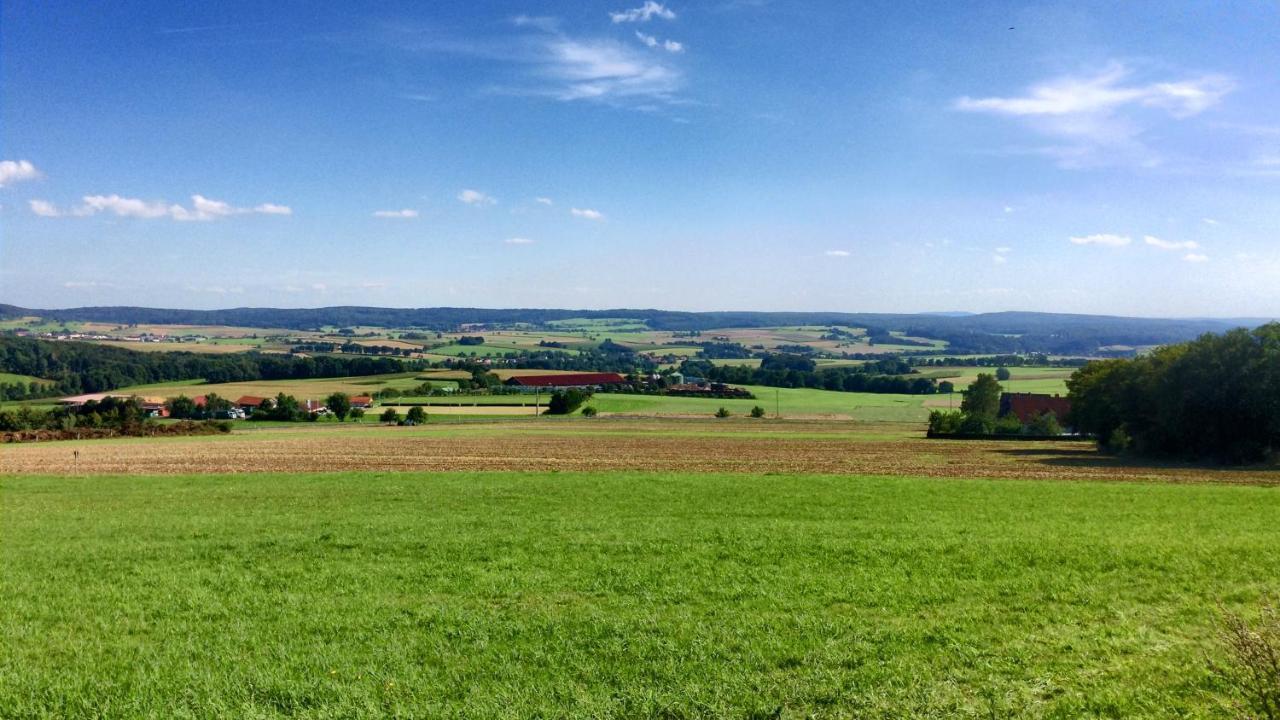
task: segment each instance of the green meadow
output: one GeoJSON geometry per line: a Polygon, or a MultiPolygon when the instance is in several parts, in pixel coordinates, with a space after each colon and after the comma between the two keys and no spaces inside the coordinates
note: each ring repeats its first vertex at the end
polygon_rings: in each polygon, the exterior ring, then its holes
{"type": "Polygon", "coordinates": [[[588,403],[601,412],[649,415],[669,415],[712,414],[721,406],[736,415],[745,415],[755,406],[762,406],[771,417],[777,409],[782,416],[833,415],[847,415],[857,420],[874,421],[915,421],[925,419],[929,412],[922,407],[924,399],[931,396],[838,392],[804,388],[794,389],[757,386],[742,386],[754,394],[756,399],[723,399],[669,396],[598,393],[588,403]]]}
{"type": "Polygon", "coordinates": [[[7,717],[299,717],[606,718],[998,717],[1231,718],[1206,660],[1217,657],[1215,606],[1248,607],[1280,577],[1280,497],[1273,488],[860,477],[575,473],[363,474],[68,478],[0,478],[0,715],[7,717]]]}

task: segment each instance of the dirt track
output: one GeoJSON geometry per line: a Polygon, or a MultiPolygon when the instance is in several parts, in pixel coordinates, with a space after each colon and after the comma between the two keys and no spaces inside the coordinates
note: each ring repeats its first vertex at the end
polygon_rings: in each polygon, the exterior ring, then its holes
{"type": "Polygon", "coordinates": [[[1134,465],[1099,455],[1086,443],[936,441],[917,436],[914,427],[831,422],[723,423],[636,420],[546,424],[513,422],[419,428],[307,426],[255,430],[208,438],[137,439],[23,444],[0,446],[0,472],[7,474],[162,474],[368,470],[384,471],[527,470],[636,470],[657,471],[908,475],[946,477],[1038,478],[1280,484],[1280,470],[1134,465]]]}

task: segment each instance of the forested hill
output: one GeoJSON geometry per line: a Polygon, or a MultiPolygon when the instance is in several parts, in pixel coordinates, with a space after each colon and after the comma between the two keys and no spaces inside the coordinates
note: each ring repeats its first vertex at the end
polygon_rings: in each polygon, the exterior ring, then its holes
{"type": "Polygon", "coordinates": [[[1027,352],[1085,353],[1110,345],[1153,345],[1188,340],[1206,332],[1222,332],[1235,327],[1256,327],[1263,319],[1158,319],[1028,312],[1006,312],[964,315],[954,314],[891,314],[824,312],[686,312],[645,309],[575,310],[571,309],[393,308],[350,306],[299,309],[239,308],[216,310],[194,310],[129,307],[89,307],[46,310],[0,305],[0,317],[38,316],[58,321],[88,321],[121,324],[168,324],[217,325],[304,330],[326,326],[415,327],[444,330],[472,323],[498,324],[525,323],[539,325],[558,320],[620,318],[642,321],[655,330],[700,330],[801,325],[835,325],[879,328],[950,341],[954,349],[976,352],[1027,352]]]}

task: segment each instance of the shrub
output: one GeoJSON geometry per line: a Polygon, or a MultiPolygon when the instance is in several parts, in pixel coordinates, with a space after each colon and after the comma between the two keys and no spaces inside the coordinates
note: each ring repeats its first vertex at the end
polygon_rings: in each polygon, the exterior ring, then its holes
{"type": "Polygon", "coordinates": [[[586,417],[595,417],[597,414],[597,409],[591,406],[587,406],[582,409],[581,414],[586,417]]]}
{"type": "Polygon", "coordinates": [[[568,415],[575,411],[591,396],[587,393],[575,388],[554,391],[548,404],[547,413],[555,415],[568,415]]]}
{"type": "Polygon", "coordinates": [[[995,429],[995,422],[989,417],[983,415],[969,414],[965,414],[959,426],[958,430],[961,434],[974,435],[986,435],[993,434],[995,429]]]}
{"type": "Polygon", "coordinates": [[[1273,602],[1262,602],[1257,623],[1252,625],[1240,616],[1233,613],[1223,612],[1223,628],[1219,637],[1228,652],[1226,664],[1211,663],[1211,669],[1231,690],[1239,719],[1280,720],[1280,609],[1273,602]]]}
{"type": "Polygon", "coordinates": [[[725,418],[729,417],[731,413],[724,407],[720,407],[713,416],[719,418],[725,418]]]}
{"type": "Polygon", "coordinates": [[[749,415],[753,418],[763,418],[766,413],[764,408],[757,405],[752,408],[749,415]]]}
{"type": "Polygon", "coordinates": [[[393,408],[387,407],[380,416],[380,421],[384,423],[396,423],[399,419],[399,413],[393,408]]]}
{"type": "Polygon", "coordinates": [[[1104,448],[1110,452],[1121,453],[1128,451],[1132,445],[1132,440],[1125,428],[1122,426],[1114,429],[1110,434],[1105,443],[1104,448]]]}
{"type": "Polygon", "coordinates": [[[929,420],[929,432],[933,434],[954,434],[959,432],[963,419],[962,413],[958,411],[947,411],[935,410],[930,413],[929,420]]]}
{"type": "Polygon", "coordinates": [[[365,414],[365,410],[363,408],[355,407],[350,410],[350,416],[354,422],[360,422],[363,418],[365,414]]]}
{"type": "Polygon", "coordinates": [[[995,374],[998,381],[1008,381],[1011,377],[1011,373],[1009,369],[1002,366],[1003,367],[998,367],[995,374]]]}
{"type": "Polygon", "coordinates": [[[1010,413],[999,418],[995,421],[994,428],[994,433],[1002,435],[1017,435],[1023,433],[1023,425],[1016,415],[1010,413]]]}
{"type": "Polygon", "coordinates": [[[1027,423],[1025,430],[1026,434],[1036,436],[1054,436],[1062,434],[1062,428],[1057,419],[1055,413],[1049,411],[1036,416],[1031,421],[1027,423]]]}
{"type": "Polygon", "coordinates": [[[409,410],[406,416],[406,422],[413,424],[421,424],[427,422],[427,416],[425,410],[420,406],[412,406],[409,410]]]}

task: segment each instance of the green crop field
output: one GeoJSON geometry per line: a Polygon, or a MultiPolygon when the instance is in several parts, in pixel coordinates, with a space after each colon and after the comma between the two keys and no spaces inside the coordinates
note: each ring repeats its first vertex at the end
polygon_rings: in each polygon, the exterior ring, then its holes
{"type": "Polygon", "coordinates": [[[337,474],[142,478],[0,478],[0,707],[5,717],[1063,717],[1230,717],[1205,662],[1220,652],[1214,642],[1215,602],[1245,608],[1280,575],[1280,500],[1273,489],[1207,486],[943,480],[868,477],[570,473],[337,474]]]}
{"type": "Polygon", "coordinates": [[[753,406],[763,406],[771,416],[777,406],[783,416],[841,415],[868,421],[915,421],[927,417],[928,411],[923,408],[923,399],[928,396],[838,392],[810,389],[780,389],[758,386],[743,386],[755,395],[756,399],[726,399],[601,393],[594,396],[589,403],[601,412],[647,415],[684,415],[713,414],[721,406],[735,414],[748,414],[753,406]]]}
{"type": "Polygon", "coordinates": [[[18,383],[26,385],[32,382],[43,383],[47,383],[50,381],[33,376],[4,372],[0,372],[0,384],[13,384],[18,383]]]}

